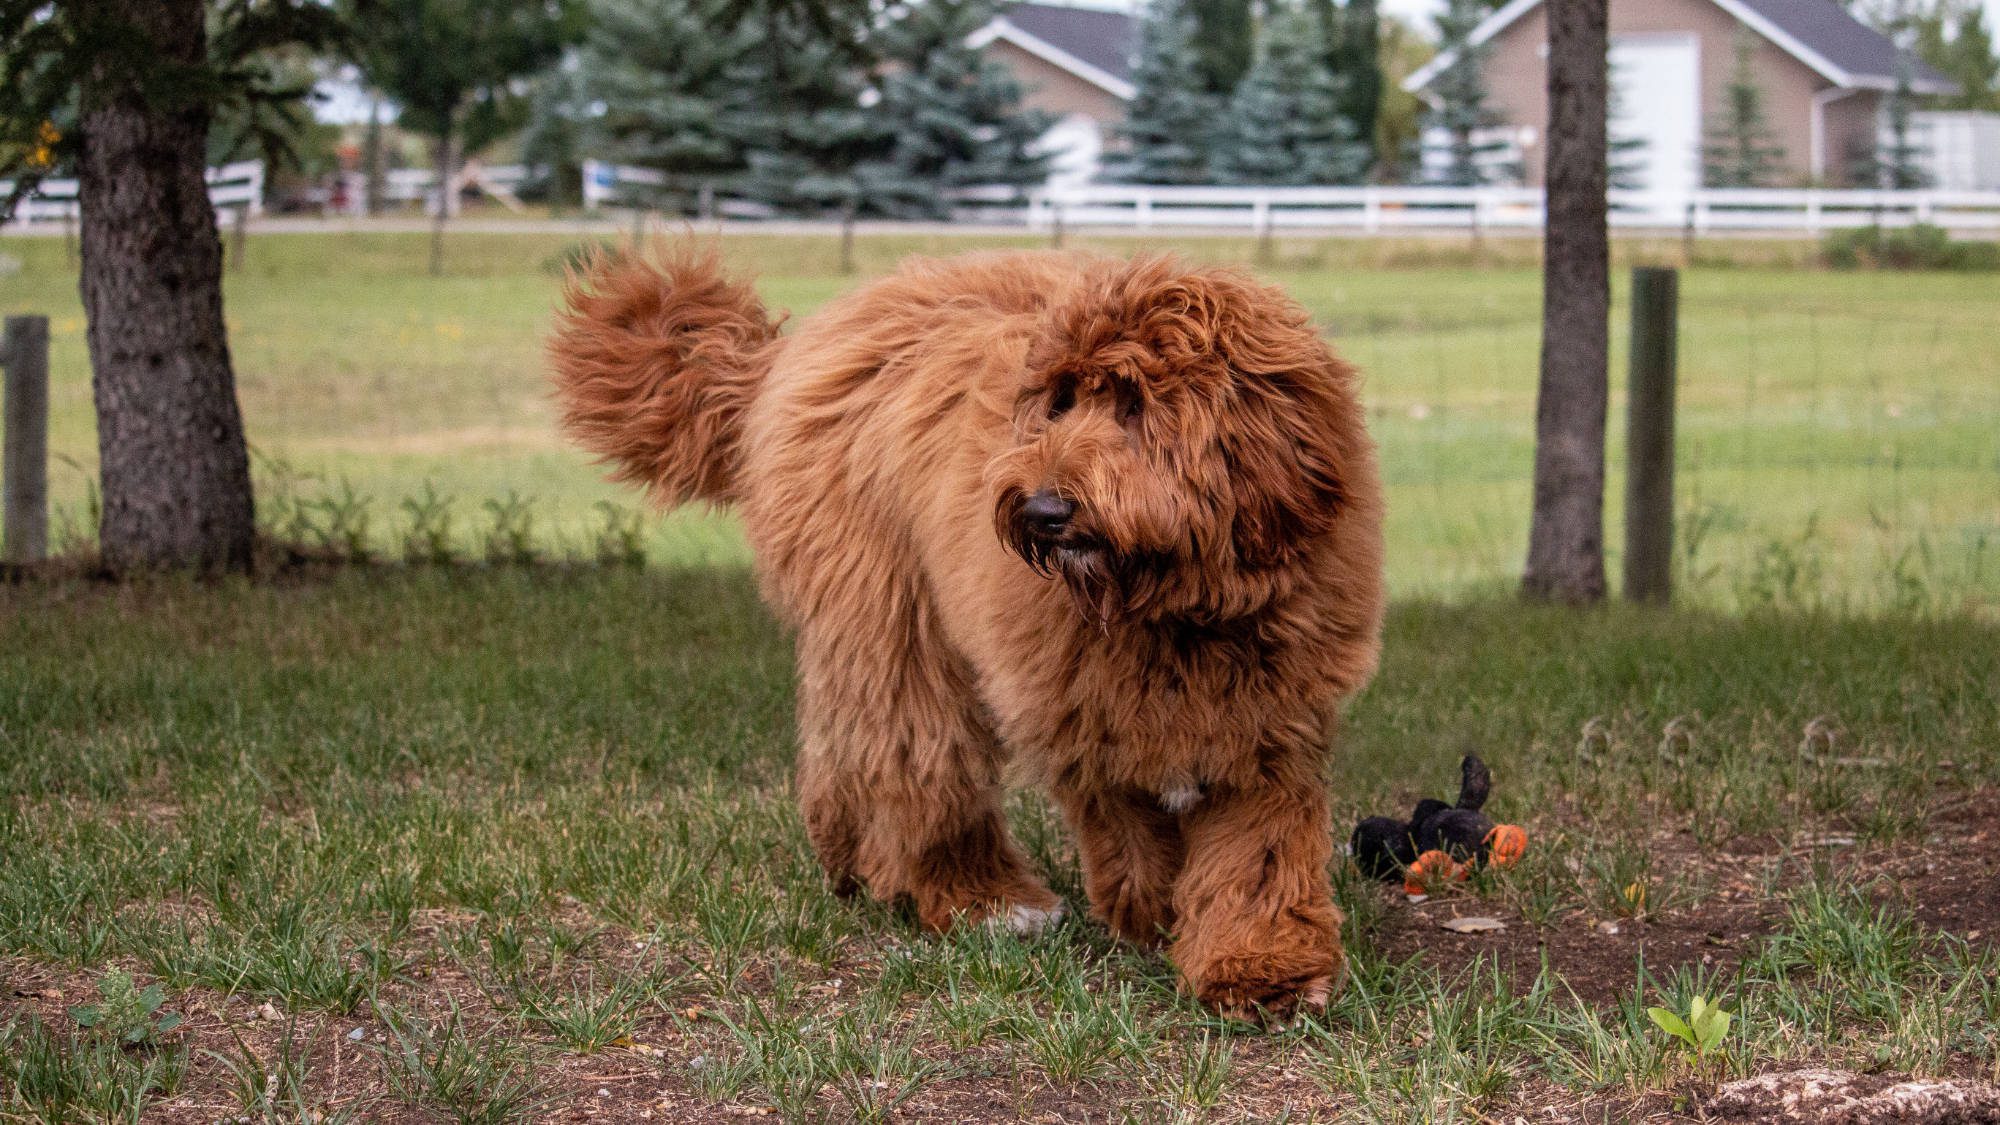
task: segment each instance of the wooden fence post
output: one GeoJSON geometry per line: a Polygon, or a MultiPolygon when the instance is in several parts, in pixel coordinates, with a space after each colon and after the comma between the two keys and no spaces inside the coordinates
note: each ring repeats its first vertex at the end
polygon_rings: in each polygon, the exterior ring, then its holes
{"type": "Polygon", "coordinates": [[[1673,526],[1674,426],[1678,323],[1678,272],[1669,268],[1639,267],[1633,270],[1627,442],[1626,524],[1624,563],[1624,595],[1630,601],[1664,603],[1670,599],[1673,526]]]}
{"type": "Polygon", "coordinates": [[[13,564],[37,563],[47,556],[48,322],[47,316],[7,316],[0,339],[0,365],[5,367],[4,440],[4,528],[6,561],[13,564]]]}

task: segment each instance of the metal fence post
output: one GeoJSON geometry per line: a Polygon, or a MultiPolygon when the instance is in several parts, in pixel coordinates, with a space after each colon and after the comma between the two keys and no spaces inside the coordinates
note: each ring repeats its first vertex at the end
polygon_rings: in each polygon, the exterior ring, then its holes
{"type": "Polygon", "coordinates": [[[1624,563],[1624,596],[1631,601],[1664,603],[1670,599],[1673,540],[1674,412],[1677,368],[1678,272],[1669,268],[1638,267],[1633,270],[1627,442],[1626,520],[1624,563]]]}
{"type": "Polygon", "coordinates": [[[0,339],[0,364],[5,370],[4,437],[4,524],[6,561],[13,564],[37,563],[47,556],[48,321],[46,316],[7,316],[0,339]]]}

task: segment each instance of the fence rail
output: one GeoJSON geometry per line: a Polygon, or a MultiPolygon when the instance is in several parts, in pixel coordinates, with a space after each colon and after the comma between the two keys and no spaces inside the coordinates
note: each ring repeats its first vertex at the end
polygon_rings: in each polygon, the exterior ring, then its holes
{"type": "MultiPolygon", "coordinates": [[[[1154,229],[1195,228],[1248,230],[1263,236],[1283,231],[1345,230],[1373,233],[1403,230],[1539,230],[1545,221],[1544,194],[1537,188],[1396,186],[1310,187],[1157,186],[1084,184],[1023,192],[1010,187],[972,188],[955,193],[955,215],[968,220],[1020,224],[1039,231],[1070,227],[1154,229]]],[[[1624,229],[1681,229],[1693,234],[1733,231],[1816,234],[1835,229],[1927,223],[1958,231],[2000,233],[2000,192],[1785,189],[1702,189],[1689,193],[1611,191],[1611,224],[1624,229]]],[[[586,211],[619,206],[654,207],[673,182],[661,171],[592,160],[583,163],[582,198],[586,211]]],[[[208,170],[210,196],[218,211],[261,215],[265,172],[262,162],[247,160],[208,170]]],[[[47,180],[16,209],[16,223],[73,221],[77,214],[77,180],[47,180]]],[[[426,169],[399,169],[386,174],[383,194],[388,201],[416,201],[435,195],[435,174],[426,169]]],[[[737,220],[771,217],[771,209],[747,201],[705,197],[704,211],[737,220]]],[[[482,183],[509,190],[527,178],[527,168],[495,164],[477,170],[482,183]]],[[[0,180],[0,195],[12,189],[0,180]]]]}
{"type": "MultiPolygon", "coordinates": [[[[242,161],[209,168],[205,175],[211,201],[218,214],[242,211],[253,217],[263,212],[265,167],[262,161],[242,161]]],[[[12,221],[17,224],[34,224],[40,222],[75,222],[79,213],[79,181],[73,178],[41,180],[35,191],[17,205],[12,221]]],[[[0,199],[10,195],[14,186],[12,181],[0,180],[0,199]]]]}
{"type": "MultiPolygon", "coordinates": [[[[1344,229],[1376,232],[1400,229],[1540,229],[1546,218],[1541,189],[1505,187],[1315,187],[1283,188],[1084,185],[1031,192],[1024,218],[1030,228],[1047,229],[1057,226],[1158,228],[1187,227],[1246,229],[1261,233],[1292,229],[1344,229]]],[[[2000,192],[1706,189],[1678,196],[1628,191],[1610,192],[1611,224],[1622,228],[1687,229],[1698,234],[1727,229],[1817,233],[1838,228],[1926,223],[1962,230],[2000,231],[2000,192]]]]}

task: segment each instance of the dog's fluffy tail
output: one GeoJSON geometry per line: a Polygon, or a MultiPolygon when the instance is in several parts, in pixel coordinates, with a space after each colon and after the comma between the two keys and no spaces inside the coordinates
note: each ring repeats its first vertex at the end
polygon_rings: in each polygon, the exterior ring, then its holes
{"type": "Polygon", "coordinates": [[[725,277],[715,252],[682,245],[661,250],[599,251],[569,273],[549,349],[564,428],[580,444],[615,465],[614,478],[646,487],[661,503],[734,500],[743,413],[756,396],[773,357],[779,328],[749,284],[725,277]]]}

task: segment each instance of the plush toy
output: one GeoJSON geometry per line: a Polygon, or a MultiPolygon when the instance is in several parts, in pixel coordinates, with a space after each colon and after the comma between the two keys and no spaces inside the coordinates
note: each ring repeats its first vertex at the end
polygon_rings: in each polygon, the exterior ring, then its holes
{"type": "Polygon", "coordinates": [[[1479,811],[1488,797],[1492,780],[1488,768],[1476,755],[1467,755],[1461,763],[1462,783],[1456,807],[1429,797],[1419,802],[1407,823],[1380,816],[1364,819],[1356,826],[1351,843],[1353,857],[1364,875],[1390,883],[1401,876],[1406,892],[1415,896],[1450,880],[1464,879],[1481,866],[1509,867],[1521,857],[1528,843],[1525,831],[1517,825],[1496,825],[1479,811]]]}

